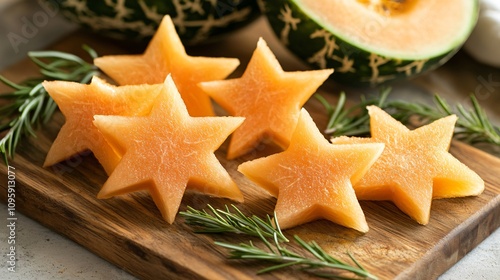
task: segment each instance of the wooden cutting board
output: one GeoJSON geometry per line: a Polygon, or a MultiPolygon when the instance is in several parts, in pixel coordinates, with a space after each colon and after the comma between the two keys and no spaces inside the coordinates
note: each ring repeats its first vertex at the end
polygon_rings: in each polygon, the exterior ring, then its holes
{"type": "MultiPolygon", "coordinates": [[[[263,264],[226,259],[227,251],[212,244],[214,240],[235,243],[246,242],[248,237],[224,235],[197,235],[178,217],[173,225],[165,224],[148,193],[141,193],[105,200],[97,200],[96,195],[107,177],[92,155],[76,157],[52,168],[42,168],[44,158],[64,119],[58,112],[46,128],[38,132],[38,137],[23,140],[11,165],[16,168],[16,209],[87,248],[96,254],[140,278],[151,279],[268,279],[307,278],[295,271],[278,272],[257,277],[255,273],[263,264]]],[[[365,268],[382,279],[432,279],[439,276],[484,239],[500,225],[500,159],[470,146],[454,141],[450,152],[478,173],[486,181],[486,190],[478,197],[438,200],[433,201],[430,223],[426,226],[419,225],[403,214],[393,204],[386,202],[360,202],[370,227],[368,234],[361,234],[326,221],[317,221],[286,231],[287,236],[297,234],[307,241],[315,240],[332,255],[347,260],[346,252],[352,253],[365,268]]],[[[218,45],[187,49],[190,54],[239,57],[242,63],[237,76],[248,60],[259,36],[264,36],[286,70],[300,70],[306,67],[290,56],[258,22],[243,33],[230,38],[218,45]]],[[[262,216],[272,212],[276,201],[236,171],[238,164],[256,157],[247,156],[235,161],[225,161],[226,143],[215,153],[244,193],[246,202],[237,206],[245,213],[262,216]]],[[[437,71],[410,82],[394,85],[394,92],[443,90],[443,84],[456,86],[455,81],[475,81],[468,76],[478,74],[461,71],[461,79],[449,74],[456,72],[456,65],[471,60],[465,56],[437,71]]],[[[89,44],[101,54],[131,53],[141,51],[141,46],[124,48],[115,42],[104,40],[82,32],[76,32],[50,48],[85,56],[79,47],[84,43],[89,44]]],[[[187,192],[182,202],[181,210],[185,210],[188,205],[201,210],[208,202],[218,208],[232,201],[187,192]]],[[[16,82],[36,74],[36,69],[26,60],[1,73],[16,82]]],[[[333,103],[339,91],[345,89],[354,101],[354,96],[371,90],[347,89],[329,82],[319,92],[333,103]]],[[[321,130],[326,126],[326,114],[321,105],[313,98],[305,105],[321,130]]],[[[1,201],[6,201],[6,180],[1,179],[1,201]]],[[[0,164],[1,178],[6,178],[7,166],[0,164]]],[[[265,155],[269,151],[264,147],[255,156],[265,155]]],[[[0,92],[6,92],[6,87],[0,87],[0,92]]],[[[296,245],[290,244],[291,249],[298,249],[296,245]]]]}

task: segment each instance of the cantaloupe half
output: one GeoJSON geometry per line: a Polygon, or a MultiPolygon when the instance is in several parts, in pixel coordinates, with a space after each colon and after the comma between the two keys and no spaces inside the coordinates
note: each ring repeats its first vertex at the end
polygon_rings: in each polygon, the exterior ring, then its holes
{"type": "Polygon", "coordinates": [[[244,120],[240,117],[190,117],[188,112],[170,75],[165,81],[150,113],[146,116],[139,117],[111,116],[96,115],[94,123],[107,141],[117,150],[123,153],[123,157],[98,194],[98,198],[109,198],[114,196],[142,190],[148,190],[166,222],[173,223],[185,191],[188,187],[199,192],[218,197],[229,198],[239,202],[243,201],[243,196],[233,180],[218,160],[214,153],[225,140],[244,120]]]}
{"type": "Polygon", "coordinates": [[[65,117],[65,121],[51,147],[46,157],[44,166],[50,166],[90,150],[100,163],[109,175],[119,162],[121,155],[108,144],[93,124],[94,115],[124,115],[131,116],[148,114],[152,107],[153,103],[160,91],[162,85],[143,85],[116,87],[97,77],[94,77],[89,85],[64,81],[44,81],[43,85],[47,92],[54,100],[65,117]]]}
{"type": "Polygon", "coordinates": [[[291,51],[315,67],[336,69],[332,78],[342,82],[359,85],[364,84],[374,85],[400,78],[408,78],[434,68],[444,63],[460,48],[474,28],[478,14],[478,0],[313,0],[265,0],[263,6],[269,22],[276,34],[291,51]]]}
{"type": "Polygon", "coordinates": [[[206,93],[199,88],[197,84],[201,82],[224,79],[235,70],[239,64],[239,60],[235,58],[223,58],[192,56],[188,56],[171,19],[168,15],[163,18],[159,27],[144,53],[137,55],[112,55],[96,58],[93,63],[97,66],[120,85],[157,84],[163,83],[167,75],[171,74],[191,116],[210,116],[214,115],[210,99],[206,93]]]}
{"type": "Polygon", "coordinates": [[[484,181],[473,171],[448,152],[457,118],[454,114],[414,130],[410,130],[381,109],[374,106],[369,106],[371,138],[340,137],[331,139],[333,144],[385,143],[385,149],[380,157],[358,183],[354,184],[354,189],[359,200],[388,200],[394,202],[397,207],[419,223],[424,225],[429,222],[432,198],[447,198],[480,195],[484,189],[484,181]]]}
{"type": "Polygon", "coordinates": [[[363,232],[368,232],[368,226],[363,212],[355,195],[352,185],[357,183],[377,159],[384,149],[384,144],[377,143],[344,145],[332,145],[325,139],[306,110],[302,109],[298,123],[291,139],[290,146],[283,152],[243,163],[237,168],[240,172],[266,190],[277,199],[275,211],[279,223],[282,228],[291,228],[318,219],[326,219],[341,225],[363,232]]]}

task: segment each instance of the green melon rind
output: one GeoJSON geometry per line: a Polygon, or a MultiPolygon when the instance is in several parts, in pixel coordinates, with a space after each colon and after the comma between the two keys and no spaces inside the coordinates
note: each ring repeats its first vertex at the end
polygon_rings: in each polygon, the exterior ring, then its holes
{"type": "Polygon", "coordinates": [[[142,41],[147,42],[154,34],[164,15],[170,14],[182,41],[187,44],[195,44],[216,39],[221,36],[244,26],[256,19],[260,14],[260,10],[256,0],[241,0],[237,1],[227,0],[211,1],[207,0],[195,1],[171,0],[143,0],[103,1],[81,1],[59,0],[60,7],[66,17],[72,21],[77,23],[102,35],[118,39],[133,41],[142,41]]]}
{"type": "MultiPolygon", "coordinates": [[[[414,77],[436,68],[448,61],[460,48],[464,42],[457,42],[448,50],[427,59],[407,59],[385,56],[354,44],[330,31],[312,17],[293,0],[270,0],[261,2],[261,6],[271,27],[283,44],[297,56],[315,68],[334,68],[335,72],[331,75],[332,79],[341,83],[352,85],[367,85],[374,86],[392,81],[414,77]]],[[[478,2],[475,0],[475,13],[477,19],[478,2]]],[[[470,33],[475,24],[471,24],[470,33]]]]}

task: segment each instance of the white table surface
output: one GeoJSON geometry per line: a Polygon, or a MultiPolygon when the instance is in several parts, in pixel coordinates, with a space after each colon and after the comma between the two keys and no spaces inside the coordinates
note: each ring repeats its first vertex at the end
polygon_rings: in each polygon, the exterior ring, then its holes
{"type": "MultiPolygon", "coordinates": [[[[7,272],[7,231],[5,226],[0,233],[0,250],[2,257],[0,268],[0,279],[95,279],[136,279],[130,274],[100,258],[74,242],[54,232],[35,221],[17,212],[16,214],[18,218],[16,232],[17,256],[16,273],[7,272]]],[[[19,51],[15,52],[13,47],[7,36],[11,32],[21,34],[22,17],[29,17],[43,9],[35,1],[13,0],[0,0],[0,70],[24,57],[27,51],[41,49],[75,27],[66,23],[59,16],[51,17],[47,25],[39,29],[38,34],[26,44],[19,44],[17,47],[19,51]],[[58,32],[52,32],[50,26],[58,26],[58,32]]],[[[500,228],[495,232],[438,279],[443,280],[461,279],[465,280],[492,279],[500,279],[500,228]]],[[[3,202],[0,206],[0,216],[4,222],[7,218],[7,207],[3,202]]]]}

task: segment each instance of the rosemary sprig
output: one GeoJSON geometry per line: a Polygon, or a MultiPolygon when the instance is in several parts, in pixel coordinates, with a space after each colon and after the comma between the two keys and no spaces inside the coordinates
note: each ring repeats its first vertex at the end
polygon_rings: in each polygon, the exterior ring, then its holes
{"type": "Polygon", "coordinates": [[[368,111],[366,110],[366,106],[371,105],[376,105],[379,107],[384,108],[385,103],[390,91],[388,88],[381,91],[379,98],[367,99],[362,95],[360,102],[346,109],[346,96],[344,92],[341,92],[337,103],[334,107],[325,99],[320,95],[316,94],[315,96],[323,105],[326,108],[329,119],[325,133],[335,136],[348,135],[346,136],[366,135],[370,132],[368,111]]]}
{"type": "Polygon", "coordinates": [[[275,235],[282,241],[288,242],[288,240],[281,231],[278,224],[274,224],[269,215],[267,215],[266,220],[264,220],[254,215],[249,217],[243,214],[235,205],[231,205],[235,213],[231,212],[228,206],[226,205],[224,210],[214,208],[210,205],[206,206],[210,209],[211,214],[205,210],[197,210],[189,206],[188,207],[187,211],[179,213],[185,218],[185,222],[195,228],[195,233],[233,233],[254,236],[274,237],[275,235]]]}
{"type": "Polygon", "coordinates": [[[455,110],[439,95],[434,95],[435,106],[419,103],[415,103],[402,100],[389,100],[388,96],[390,92],[390,88],[386,88],[381,91],[378,97],[367,99],[362,95],[360,102],[348,108],[346,106],[346,100],[345,93],[342,92],[337,103],[334,107],[320,95],[315,95],[326,109],[329,119],[325,133],[334,136],[339,136],[343,135],[352,136],[358,136],[369,135],[370,131],[369,122],[369,116],[365,106],[372,105],[376,105],[389,113],[396,119],[407,125],[415,124],[416,119],[419,125],[424,125],[443,117],[453,114],[455,114],[459,117],[455,127],[454,135],[456,139],[471,144],[484,143],[488,143],[500,146],[500,128],[492,124],[485,112],[480,106],[474,95],[469,96],[472,104],[472,109],[468,110],[461,104],[456,105],[455,110]]]}
{"type": "MultiPolygon", "coordinates": [[[[27,135],[36,136],[34,130],[37,125],[47,123],[53,114],[57,107],[55,103],[42,86],[43,80],[57,80],[72,81],[82,83],[86,83],[90,81],[91,77],[99,73],[97,67],[72,54],[55,51],[28,52],[29,57],[40,69],[41,77],[27,80],[18,84],[11,81],[0,75],[0,81],[12,89],[11,93],[0,94],[0,100],[2,100],[0,108],[0,134],[2,137],[0,140],[0,151],[6,164],[9,158],[13,158],[17,146],[21,137],[27,135]]],[[[96,52],[87,46],[83,47],[92,58],[98,57],[96,52]]]]}
{"type": "Polygon", "coordinates": [[[297,267],[318,277],[336,279],[378,279],[364,269],[355,259],[351,254],[347,254],[354,264],[354,266],[339,260],[333,257],[326,252],[314,241],[308,243],[304,241],[298,236],[294,234],[294,238],[297,243],[314,257],[313,258],[295,253],[282,246],[277,238],[272,243],[264,238],[261,239],[265,243],[268,250],[264,250],[257,247],[251,241],[237,245],[220,242],[214,242],[218,245],[231,250],[230,257],[235,259],[258,260],[264,260],[276,263],[276,265],[269,266],[258,271],[257,274],[261,274],[290,267],[297,267]],[[350,277],[345,273],[352,273],[356,277],[350,277]],[[327,271],[324,269],[332,269],[332,271],[327,271]]]}
{"type": "Polygon", "coordinates": [[[251,240],[247,243],[234,244],[223,242],[215,242],[215,244],[230,250],[230,258],[237,259],[264,261],[276,263],[256,272],[261,274],[290,267],[295,267],[318,277],[337,279],[378,279],[359,264],[351,254],[347,254],[354,265],[343,262],[325,252],[316,242],[306,242],[295,234],[294,239],[302,248],[312,256],[305,256],[287,249],[283,244],[290,241],[282,234],[276,215],[271,219],[268,214],[266,221],[255,216],[245,216],[236,206],[232,205],[235,213],[230,212],[229,207],[225,206],[225,210],[216,209],[209,205],[210,213],[204,210],[196,210],[190,207],[184,212],[179,213],[185,217],[186,223],[194,227],[196,233],[236,233],[259,237],[267,249],[258,248],[251,240]]]}

